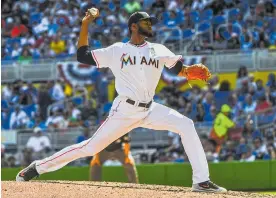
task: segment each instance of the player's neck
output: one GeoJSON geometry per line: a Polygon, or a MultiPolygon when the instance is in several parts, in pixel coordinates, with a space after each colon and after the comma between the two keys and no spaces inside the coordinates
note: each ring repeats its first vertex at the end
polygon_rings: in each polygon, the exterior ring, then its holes
{"type": "Polygon", "coordinates": [[[132,36],[129,42],[134,45],[141,45],[145,43],[146,41],[145,42],[145,37],[141,36],[132,36]]]}

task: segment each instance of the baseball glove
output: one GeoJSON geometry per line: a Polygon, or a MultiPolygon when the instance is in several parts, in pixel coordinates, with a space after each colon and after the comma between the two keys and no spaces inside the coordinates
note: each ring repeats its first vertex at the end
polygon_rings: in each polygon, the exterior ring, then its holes
{"type": "Polygon", "coordinates": [[[204,65],[200,63],[199,64],[195,64],[187,67],[185,69],[185,75],[188,81],[193,80],[201,80],[206,82],[211,78],[211,74],[208,68],[204,65]]]}

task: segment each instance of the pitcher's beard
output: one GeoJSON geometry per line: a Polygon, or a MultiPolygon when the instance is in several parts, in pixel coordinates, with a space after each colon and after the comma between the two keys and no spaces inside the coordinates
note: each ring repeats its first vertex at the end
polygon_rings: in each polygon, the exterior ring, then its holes
{"type": "Polygon", "coordinates": [[[153,33],[151,32],[149,32],[145,30],[139,26],[138,30],[139,34],[143,35],[143,36],[151,38],[149,37],[153,37],[153,33]]]}

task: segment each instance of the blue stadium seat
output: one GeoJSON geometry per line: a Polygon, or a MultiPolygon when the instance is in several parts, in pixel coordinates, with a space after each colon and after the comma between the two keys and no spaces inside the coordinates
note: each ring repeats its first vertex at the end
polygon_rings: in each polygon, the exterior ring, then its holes
{"type": "Polygon", "coordinates": [[[185,20],[185,16],[183,11],[182,10],[177,12],[176,21],[177,24],[182,24],[185,20]]]}
{"type": "Polygon", "coordinates": [[[171,41],[180,40],[181,38],[181,31],[175,29],[171,31],[171,35],[170,36],[167,40],[167,41],[171,41]]]}
{"type": "Polygon", "coordinates": [[[4,109],[8,109],[9,107],[8,102],[5,100],[1,100],[1,108],[4,109]]]}
{"type": "Polygon", "coordinates": [[[108,113],[110,110],[112,106],[112,103],[106,103],[103,107],[103,111],[104,113],[108,113]]]}
{"type": "Polygon", "coordinates": [[[230,10],[229,9],[228,16],[230,18],[235,17],[239,15],[240,11],[240,9],[238,8],[234,8],[230,10]]]}
{"type": "Polygon", "coordinates": [[[241,34],[241,29],[237,23],[233,24],[232,25],[232,31],[238,35],[239,37],[241,34]]]}
{"type": "Polygon", "coordinates": [[[224,24],[226,21],[225,17],[221,15],[217,15],[219,16],[215,16],[212,21],[213,24],[215,25],[224,24]]]}
{"type": "Polygon", "coordinates": [[[168,20],[169,22],[170,17],[170,13],[167,11],[162,13],[163,24],[167,24],[168,20]]]}
{"type": "Polygon", "coordinates": [[[116,9],[116,8],[115,4],[111,1],[108,3],[108,7],[110,11],[114,12],[116,9]]]}
{"type": "Polygon", "coordinates": [[[208,31],[211,27],[211,24],[208,22],[203,22],[200,24],[199,25],[197,29],[198,33],[204,33],[208,31]]]}
{"type": "Polygon", "coordinates": [[[91,40],[91,43],[90,41],[92,48],[97,49],[102,47],[102,45],[101,41],[97,40],[91,40]]]}
{"type": "Polygon", "coordinates": [[[96,24],[99,26],[103,26],[104,24],[104,22],[102,18],[98,18],[97,20],[96,18],[96,24]]]}
{"type": "Polygon", "coordinates": [[[229,32],[227,31],[223,31],[221,34],[224,39],[226,40],[230,40],[231,38],[231,36],[229,32]]]}
{"type": "Polygon", "coordinates": [[[263,21],[260,20],[256,22],[256,26],[260,28],[263,27],[263,21]]]}
{"type": "Polygon", "coordinates": [[[276,0],[272,0],[272,3],[275,8],[276,6],[276,0]]]}
{"type": "Polygon", "coordinates": [[[42,18],[42,14],[40,13],[33,13],[32,15],[31,13],[29,20],[29,24],[31,25],[35,22],[40,23],[42,18]]]}
{"type": "Polygon", "coordinates": [[[194,30],[190,29],[185,29],[183,32],[183,39],[188,39],[193,38],[191,37],[195,34],[194,30]]]}
{"type": "Polygon", "coordinates": [[[191,11],[190,13],[191,21],[195,24],[199,23],[200,21],[200,16],[198,11],[191,11]]]}
{"type": "Polygon", "coordinates": [[[254,31],[252,32],[253,40],[257,42],[258,41],[260,40],[259,35],[260,34],[256,31],[254,31]]]}
{"type": "Polygon", "coordinates": [[[83,104],[83,98],[81,97],[74,97],[72,100],[73,103],[77,105],[79,105],[83,104]]]}
{"type": "Polygon", "coordinates": [[[212,9],[209,9],[205,10],[201,13],[200,18],[201,22],[202,21],[208,20],[208,21],[212,19],[213,17],[213,10],[212,9]]]}
{"type": "Polygon", "coordinates": [[[23,112],[24,110],[26,114],[30,117],[31,117],[33,112],[36,112],[36,108],[35,104],[30,104],[32,105],[27,105],[23,107],[22,108],[23,112]]]}
{"type": "Polygon", "coordinates": [[[130,38],[127,37],[123,38],[122,42],[125,43],[126,43],[130,40],[128,39],[130,38]]]}

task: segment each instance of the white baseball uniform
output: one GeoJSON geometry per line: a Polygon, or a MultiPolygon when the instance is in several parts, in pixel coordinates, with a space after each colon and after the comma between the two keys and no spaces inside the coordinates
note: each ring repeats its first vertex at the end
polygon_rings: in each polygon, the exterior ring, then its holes
{"type": "Polygon", "coordinates": [[[199,183],[209,180],[209,174],[208,165],[202,145],[195,129],[193,121],[174,110],[163,105],[153,102],[149,108],[139,107],[138,103],[148,103],[153,100],[153,97],[164,66],[171,68],[183,57],[173,53],[163,45],[147,42],[139,46],[134,45],[129,43],[116,43],[106,48],[91,51],[91,53],[99,68],[108,67],[111,69],[115,77],[115,85],[118,95],[114,101],[108,117],[91,138],[83,142],[65,148],[51,156],[42,160],[36,161],[36,168],[39,174],[57,170],[74,160],[83,157],[95,155],[106,147],[115,140],[137,127],[141,127],[158,130],[166,130],[178,133],[181,137],[182,143],[187,154],[193,170],[193,184],[199,183]],[[127,98],[136,101],[134,105],[127,103],[127,98]]]}

